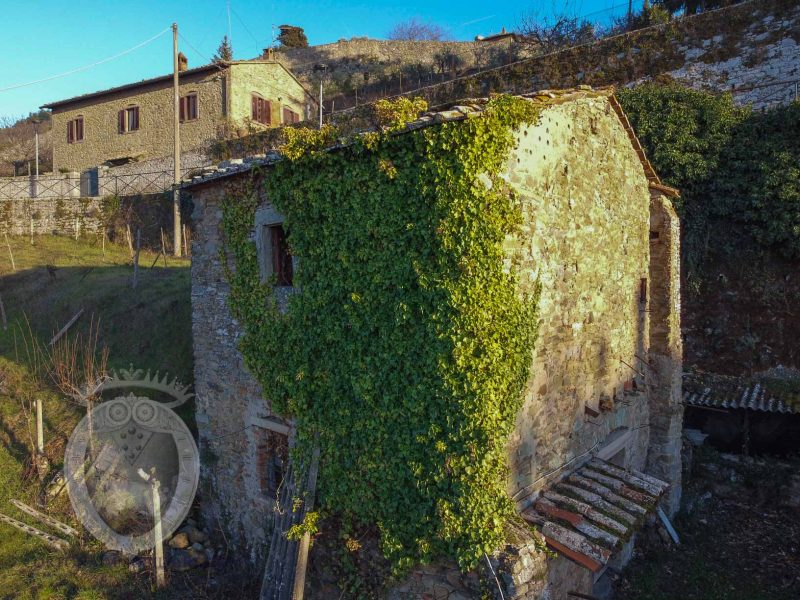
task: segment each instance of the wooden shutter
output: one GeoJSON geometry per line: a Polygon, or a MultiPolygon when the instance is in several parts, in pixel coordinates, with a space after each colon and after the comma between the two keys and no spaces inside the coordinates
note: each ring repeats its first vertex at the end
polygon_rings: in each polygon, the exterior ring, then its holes
{"type": "Polygon", "coordinates": [[[126,130],[126,118],[125,109],[118,111],[118,133],[124,133],[126,130]]]}
{"type": "Polygon", "coordinates": [[[271,125],[271,102],[264,100],[262,100],[264,107],[264,120],[261,122],[266,125],[271,125]]]}
{"type": "Polygon", "coordinates": [[[79,118],[75,120],[75,141],[82,141],[84,138],[84,123],[83,118],[79,118]]]}
{"type": "Polygon", "coordinates": [[[139,122],[139,107],[137,106],[132,108],[133,114],[134,130],[138,130],[140,125],[139,122]]]}
{"type": "Polygon", "coordinates": [[[69,143],[73,143],[74,139],[74,122],[70,120],[67,124],[67,142],[69,143]]]}
{"type": "Polygon", "coordinates": [[[253,121],[258,121],[258,102],[259,98],[252,94],[251,99],[251,113],[252,111],[251,117],[253,121]]]}
{"type": "Polygon", "coordinates": [[[187,119],[191,120],[198,118],[198,97],[196,94],[192,94],[187,97],[187,119]]]}
{"type": "Polygon", "coordinates": [[[186,96],[179,98],[179,121],[183,123],[186,119],[186,113],[187,97],[186,96]]]}

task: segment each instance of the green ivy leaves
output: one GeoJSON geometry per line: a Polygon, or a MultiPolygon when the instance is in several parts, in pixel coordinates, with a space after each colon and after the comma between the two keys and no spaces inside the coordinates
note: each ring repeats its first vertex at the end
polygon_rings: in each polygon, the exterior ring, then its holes
{"type": "Polygon", "coordinates": [[[318,152],[320,139],[295,140],[290,154],[263,178],[267,197],[285,217],[292,249],[300,261],[294,282],[303,291],[291,297],[286,314],[278,312],[268,286],[259,283],[256,252],[250,238],[258,196],[255,190],[225,200],[223,224],[227,247],[234,260],[227,274],[232,312],[246,330],[240,349],[274,410],[295,418],[298,441],[296,457],[303,459],[316,432],[321,448],[319,499],[322,510],[338,512],[357,522],[378,524],[384,551],[399,569],[443,555],[455,557],[465,569],[504,542],[504,524],[515,512],[505,488],[508,468],[505,446],[521,403],[522,388],[528,377],[535,335],[537,299],[518,296],[516,271],[503,271],[503,241],[521,222],[520,206],[499,176],[514,144],[513,129],[536,119],[536,111],[528,101],[502,96],[492,99],[482,117],[396,135],[382,134],[332,152],[318,152]],[[489,175],[491,187],[475,181],[480,173],[489,175]]]}

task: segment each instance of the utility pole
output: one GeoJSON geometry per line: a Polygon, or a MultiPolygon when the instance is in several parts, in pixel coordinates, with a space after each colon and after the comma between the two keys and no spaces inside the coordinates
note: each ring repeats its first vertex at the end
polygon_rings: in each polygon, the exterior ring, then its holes
{"type": "Polygon", "coordinates": [[[39,174],[39,132],[38,130],[40,121],[37,119],[34,120],[35,136],[35,176],[38,180],[39,174]]]}
{"type": "Polygon", "coordinates": [[[633,4],[633,0],[629,0],[628,6],[627,21],[628,28],[630,28],[632,23],[633,7],[632,9],[633,4]]]}
{"type": "Polygon", "coordinates": [[[174,117],[174,176],[173,199],[174,233],[174,256],[179,257],[182,255],[182,229],[180,203],[180,193],[178,188],[181,178],[181,173],[180,158],[181,154],[180,145],[179,78],[178,41],[178,27],[176,23],[172,23],[173,39],[173,64],[174,68],[173,75],[174,117]]]}
{"type": "Polygon", "coordinates": [[[321,77],[320,81],[319,102],[319,124],[320,130],[323,126],[323,81],[321,77]]]}

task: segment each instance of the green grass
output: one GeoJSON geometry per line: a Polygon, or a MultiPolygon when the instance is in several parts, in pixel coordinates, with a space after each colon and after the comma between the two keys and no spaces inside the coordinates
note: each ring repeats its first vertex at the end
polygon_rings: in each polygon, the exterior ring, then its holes
{"type": "MultiPolygon", "coordinates": [[[[41,529],[48,529],[8,504],[13,497],[34,506],[43,487],[29,465],[34,431],[23,407],[35,397],[43,398],[46,451],[53,474],[62,465],[65,443],[84,411],[51,389],[47,382],[32,377],[25,364],[23,340],[29,321],[33,334],[44,344],[82,307],[85,313],[67,334],[86,333],[92,318],[99,322],[100,343],[109,348],[109,366],[116,368],[132,366],[171,374],[188,384],[192,376],[189,260],[169,258],[167,268],[160,257],[159,266],[151,268],[156,254],[141,252],[138,288],[131,288],[133,269],[127,248],[107,244],[105,249],[90,241],[48,236],[33,239],[12,238],[8,240],[15,265],[13,270],[6,240],[0,240],[0,294],[6,311],[7,329],[0,328],[0,512],[41,529]]],[[[77,599],[163,597],[188,597],[171,589],[152,595],[150,575],[131,575],[125,566],[105,567],[100,560],[102,546],[87,535],[65,553],[57,552],[30,536],[0,522],[0,598],[73,598],[77,599]]],[[[68,497],[64,494],[47,506],[47,512],[81,530],[71,514],[68,497]]]]}
{"type": "Polygon", "coordinates": [[[113,368],[132,366],[177,376],[183,382],[190,383],[192,378],[190,272],[188,259],[167,258],[167,269],[160,257],[157,266],[151,268],[156,255],[142,251],[137,289],[132,288],[133,269],[128,248],[106,244],[105,253],[99,244],[64,237],[45,236],[34,238],[33,246],[27,238],[8,238],[17,270],[12,271],[9,253],[5,243],[0,243],[0,291],[7,315],[8,329],[0,332],[0,356],[16,359],[15,345],[19,347],[20,327],[26,316],[35,334],[46,342],[81,309],[85,309],[82,317],[69,332],[86,331],[92,318],[100,322],[100,342],[109,348],[109,365],[113,368]],[[48,264],[56,268],[51,275],[48,264]]]}

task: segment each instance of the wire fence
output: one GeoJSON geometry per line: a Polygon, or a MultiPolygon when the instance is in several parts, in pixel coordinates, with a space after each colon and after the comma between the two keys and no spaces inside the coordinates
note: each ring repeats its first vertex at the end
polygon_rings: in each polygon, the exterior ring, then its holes
{"type": "MultiPolygon", "coordinates": [[[[50,174],[48,175],[0,178],[0,199],[6,200],[15,199],[50,199],[83,197],[132,196],[143,194],[155,194],[172,191],[174,183],[174,175],[172,170],[110,174],[98,169],[91,169],[80,173],[50,174]]],[[[182,179],[197,172],[197,168],[182,169],[182,179]]]]}

